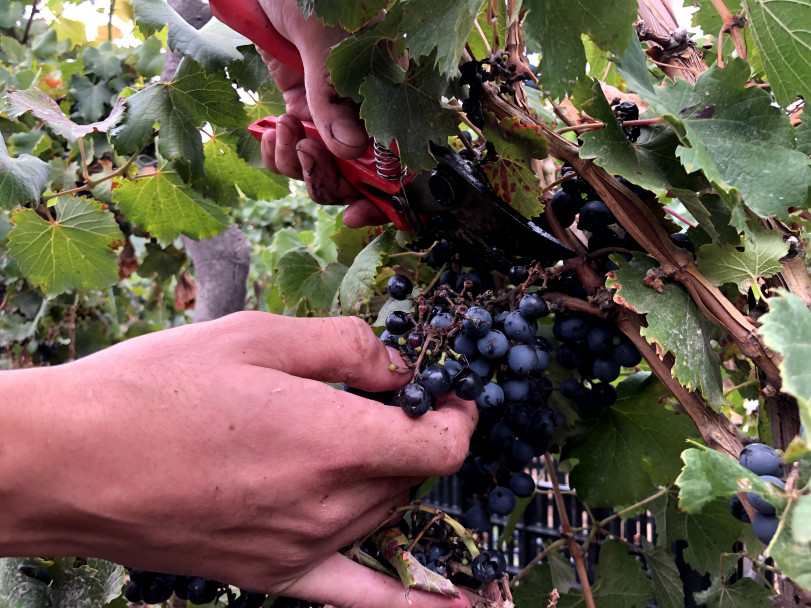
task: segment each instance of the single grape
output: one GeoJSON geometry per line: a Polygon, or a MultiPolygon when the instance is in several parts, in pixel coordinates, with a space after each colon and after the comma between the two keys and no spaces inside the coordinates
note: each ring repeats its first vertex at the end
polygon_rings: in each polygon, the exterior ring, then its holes
{"type": "Polygon", "coordinates": [[[508,314],[504,321],[504,333],[507,337],[516,341],[526,343],[531,342],[537,333],[537,322],[534,320],[530,320],[522,316],[519,311],[513,311],[508,314]]]}
{"type": "Polygon", "coordinates": [[[615,403],[617,399],[617,392],[615,387],[611,384],[607,382],[600,382],[592,385],[591,391],[595,404],[602,407],[609,407],[615,403]]]}
{"type": "Polygon", "coordinates": [[[568,180],[563,182],[562,189],[555,193],[550,202],[552,210],[563,228],[567,227],[572,224],[583,203],[582,197],[574,191],[575,185],[575,180],[568,180]]]}
{"type": "Polygon", "coordinates": [[[490,360],[483,356],[481,356],[468,361],[468,367],[478,375],[482,381],[483,384],[487,383],[490,379],[491,375],[490,360]]]}
{"type": "Polygon", "coordinates": [[[452,381],[448,372],[444,366],[436,365],[430,365],[422,372],[421,383],[429,394],[434,397],[438,397],[443,395],[450,391],[452,385],[452,381]]]}
{"type": "Polygon", "coordinates": [[[456,291],[462,293],[463,291],[472,294],[474,297],[483,291],[482,278],[477,274],[472,272],[460,274],[457,279],[455,287],[456,291]],[[466,281],[471,282],[470,286],[465,286],[466,281]]]}
{"type": "Polygon", "coordinates": [[[447,327],[452,324],[454,318],[453,315],[447,312],[440,312],[432,317],[429,323],[430,326],[434,327],[434,329],[441,329],[447,327]]]}
{"type": "Polygon", "coordinates": [[[606,354],[612,351],[614,347],[612,333],[606,329],[601,327],[595,327],[590,330],[586,338],[586,343],[590,351],[598,355],[606,354]]]}
{"type": "Polygon", "coordinates": [[[743,506],[742,502],[737,494],[732,496],[729,502],[729,508],[733,516],[740,521],[744,523],[751,523],[751,521],[743,506]]]}
{"type": "Polygon", "coordinates": [[[474,578],[481,583],[488,583],[494,581],[497,577],[497,572],[496,568],[485,553],[480,553],[471,563],[471,571],[474,578]]]}
{"type": "Polygon", "coordinates": [[[463,327],[463,332],[470,334],[478,338],[485,336],[492,329],[492,316],[487,310],[481,307],[475,306],[470,308],[464,316],[463,327]]]}
{"type": "Polygon", "coordinates": [[[478,340],[477,345],[479,352],[486,357],[490,359],[497,359],[503,357],[507,352],[509,348],[509,343],[506,336],[501,332],[497,330],[490,330],[487,334],[478,340]]]}
{"type": "Polygon", "coordinates": [[[471,334],[462,331],[455,336],[453,342],[453,349],[455,352],[468,358],[473,358],[479,355],[477,344],[477,338],[471,334]]]}
{"type": "Polygon", "coordinates": [[[172,586],[174,593],[176,597],[182,600],[188,600],[188,588],[191,581],[194,577],[188,576],[177,576],[173,585],[172,586]]]}
{"type": "Polygon", "coordinates": [[[488,508],[490,512],[497,515],[506,516],[512,512],[515,506],[516,502],[515,496],[511,490],[507,487],[497,486],[490,491],[488,498],[488,508]]]}
{"type": "Polygon", "coordinates": [[[530,381],[526,378],[511,378],[503,381],[502,386],[506,400],[513,402],[522,402],[528,399],[530,392],[530,381]]]}
{"type": "MultiPolygon", "coordinates": [[[[748,501],[757,512],[766,515],[776,515],[776,507],[768,501],[766,496],[752,492],[748,492],[745,494],[748,501]]],[[[760,476],[764,481],[771,483],[782,489],[785,489],[785,483],[777,477],[771,476],[760,476]]]]}
{"type": "Polygon", "coordinates": [[[546,350],[543,350],[537,346],[533,346],[537,357],[538,363],[536,371],[540,372],[547,369],[551,361],[550,351],[546,350]]]}
{"type": "Polygon", "coordinates": [[[195,577],[190,582],[188,588],[188,600],[195,604],[205,604],[213,602],[217,596],[219,589],[219,583],[211,580],[199,577],[195,577]]]}
{"type": "Polygon", "coordinates": [[[498,421],[490,430],[490,442],[496,447],[500,449],[506,449],[510,447],[515,438],[515,434],[508,424],[502,421],[498,421]]]}
{"type": "Polygon", "coordinates": [[[470,369],[464,369],[456,375],[453,380],[453,386],[455,394],[461,399],[468,400],[474,400],[483,392],[483,385],[479,375],[470,369]]]}
{"type": "Polygon", "coordinates": [[[553,332],[556,338],[564,342],[571,342],[585,340],[591,328],[591,324],[587,320],[580,317],[556,317],[553,327],[553,332]]]}
{"type": "Polygon", "coordinates": [[[535,457],[535,449],[531,443],[523,439],[518,438],[512,443],[510,451],[510,456],[515,468],[523,468],[535,457]]]}
{"type": "Polygon", "coordinates": [[[594,361],[593,368],[593,376],[598,379],[604,382],[612,382],[618,378],[621,370],[620,365],[613,357],[605,356],[601,356],[594,361]]]}
{"type": "Polygon", "coordinates": [[[143,601],[148,604],[157,604],[167,601],[172,595],[173,591],[171,585],[168,585],[166,580],[162,578],[155,578],[152,582],[149,587],[140,589],[143,601]]]}
{"type": "Polygon", "coordinates": [[[490,382],[483,386],[483,391],[475,400],[477,407],[481,410],[486,410],[500,407],[504,402],[504,394],[503,390],[499,385],[492,382],[490,382]]]}
{"type": "Polygon", "coordinates": [[[511,372],[520,376],[525,376],[538,371],[538,356],[535,347],[527,344],[518,344],[509,349],[508,358],[508,366],[511,372]]]}
{"type": "Polygon", "coordinates": [[[444,363],[444,367],[448,372],[452,382],[456,375],[464,369],[463,365],[456,361],[452,359],[447,359],[444,363]]]}
{"type": "Polygon", "coordinates": [[[395,394],[394,403],[402,409],[407,414],[412,417],[418,417],[424,415],[431,407],[432,401],[431,396],[424,386],[416,382],[410,382],[398,390],[395,394]]]}
{"type": "Polygon", "coordinates": [[[395,348],[399,348],[399,340],[404,336],[400,335],[393,334],[387,330],[384,330],[379,337],[381,341],[388,346],[395,348]]]}
{"type": "Polygon", "coordinates": [[[540,294],[536,292],[524,294],[519,304],[519,313],[525,318],[529,320],[534,320],[545,316],[549,314],[549,309],[547,304],[540,294]]]}
{"type": "Polygon", "coordinates": [[[143,598],[142,596],[141,587],[139,583],[133,580],[131,580],[127,585],[124,592],[124,596],[128,601],[133,603],[137,603],[141,602],[143,598]]]}
{"type": "Polygon", "coordinates": [[[509,486],[511,490],[517,497],[524,498],[530,497],[534,494],[536,487],[536,483],[532,476],[525,472],[521,471],[512,475],[509,482],[509,486]]]}
{"type": "Polygon", "coordinates": [[[488,513],[481,506],[475,505],[463,513],[462,522],[466,528],[483,533],[485,532],[490,533],[491,529],[490,519],[488,513]]]}
{"type": "Polygon", "coordinates": [[[577,225],[578,229],[593,232],[602,230],[607,226],[617,221],[605,203],[599,200],[593,200],[584,204],[579,211],[579,220],[577,225]]]}
{"type": "Polygon", "coordinates": [[[407,312],[401,311],[392,311],[387,317],[385,323],[386,330],[395,335],[403,335],[412,327],[412,323],[407,312]]]}
{"type": "Polygon", "coordinates": [[[770,475],[776,477],[782,476],[782,469],[777,452],[772,447],[762,443],[753,443],[744,447],[739,456],[739,463],[746,468],[758,475],[770,475]]]}
{"type": "Polygon", "coordinates": [[[634,367],[640,363],[642,359],[642,357],[635,345],[629,341],[624,340],[614,348],[613,355],[614,359],[623,367],[634,367]]]}
{"type": "Polygon", "coordinates": [[[529,274],[526,266],[521,265],[511,266],[508,275],[510,282],[514,285],[518,285],[524,282],[529,278],[529,274]]]}
{"type": "Polygon", "coordinates": [[[569,377],[561,381],[559,388],[562,395],[570,399],[576,399],[582,395],[584,389],[581,383],[575,378],[569,377]]]}
{"type": "Polygon", "coordinates": [[[411,293],[413,289],[413,285],[410,279],[404,275],[400,274],[396,274],[390,278],[387,284],[387,293],[395,300],[401,301],[406,299],[411,293]]]}
{"type": "Polygon", "coordinates": [[[780,521],[779,518],[774,515],[765,515],[759,512],[755,514],[755,515],[752,521],[753,530],[757,538],[766,545],[770,543],[776,533],[780,521]]]}
{"type": "Polygon", "coordinates": [[[410,348],[415,349],[419,347],[423,344],[425,337],[421,332],[413,331],[409,333],[406,339],[406,343],[410,348]]]}

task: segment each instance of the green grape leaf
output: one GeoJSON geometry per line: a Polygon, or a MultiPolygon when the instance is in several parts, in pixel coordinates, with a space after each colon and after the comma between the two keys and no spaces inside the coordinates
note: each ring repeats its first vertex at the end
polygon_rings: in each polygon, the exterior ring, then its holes
{"type": "Polygon", "coordinates": [[[0,558],[0,604],[5,608],[51,608],[49,596],[49,587],[36,579],[26,576],[19,571],[19,567],[23,565],[39,565],[38,560],[30,558],[0,558]]]}
{"type": "Polygon", "coordinates": [[[277,267],[280,273],[277,278],[282,297],[288,308],[293,309],[304,299],[310,310],[317,314],[326,315],[329,311],[334,298],[348,269],[342,264],[335,262],[322,268],[316,258],[307,251],[293,250],[288,252],[278,260],[277,267]]]}
{"type": "Polygon", "coordinates": [[[409,51],[409,57],[418,61],[422,56],[433,56],[435,68],[444,76],[451,77],[457,74],[459,61],[466,41],[484,0],[460,0],[450,3],[439,3],[432,0],[410,0],[403,9],[402,30],[407,32],[406,45],[409,51]]]}
{"type": "Polygon", "coordinates": [[[25,4],[10,0],[0,0],[0,28],[13,28],[18,20],[22,19],[25,4]]]}
{"type": "Polygon", "coordinates": [[[272,90],[277,88],[264,61],[259,54],[255,46],[251,44],[247,46],[239,47],[239,52],[243,55],[243,59],[228,66],[228,74],[237,81],[242,88],[255,92],[259,92],[267,89],[272,90]]]}
{"type": "Polygon", "coordinates": [[[162,73],[164,64],[165,56],[162,52],[163,45],[160,39],[156,36],[151,36],[147,38],[143,44],[136,48],[137,61],[135,67],[138,72],[146,78],[158,76],[162,73]]]}
{"type": "Polygon", "coordinates": [[[15,118],[28,111],[38,118],[44,121],[51,130],[71,142],[75,142],[79,138],[93,132],[106,132],[119,123],[124,115],[124,98],[118,98],[110,113],[104,120],[84,125],[79,125],[66,117],[56,102],[44,92],[39,89],[35,88],[22,91],[9,92],[7,96],[9,117],[15,118]]]}
{"type": "Polygon", "coordinates": [[[795,295],[786,292],[768,300],[770,312],[760,318],[761,326],[759,330],[767,346],[781,354],[780,370],[782,381],[782,390],[797,398],[800,411],[800,417],[805,429],[805,436],[807,443],[811,438],[811,367],[808,363],[811,359],[811,313],[802,299],[795,295]]]}
{"type": "Polygon", "coordinates": [[[672,553],[669,548],[655,546],[643,536],[641,543],[647,565],[650,569],[654,592],[658,608],[683,608],[685,604],[685,597],[682,581],[672,553]]]}
{"type": "Polygon", "coordinates": [[[76,99],[77,109],[76,113],[85,120],[92,121],[98,121],[104,116],[106,106],[112,104],[117,95],[109,87],[106,81],[94,83],[88,78],[82,74],[74,73],[70,78],[70,84],[71,92],[76,99]]]}
{"type": "Polygon", "coordinates": [[[15,225],[9,236],[8,250],[11,256],[17,260],[21,271],[26,278],[52,297],[73,288],[105,289],[118,281],[117,257],[114,250],[124,243],[124,237],[115,221],[113,214],[105,211],[99,203],[90,199],[67,197],[58,198],[55,208],[55,222],[42,219],[33,209],[20,209],[12,216],[15,225]]]}
{"type": "Polygon", "coordinates": [[[383,20],[347,38],[331,49],[326,65],[330,70],[331,80],[338,93],[345,97],[350,97],[359,103],[364,100],[359,91],[365,79],[373,73],[393,83],[401,82],[405,76],[405,72],[397,62],[393,54],[395,50],[402,53],[404,47],[402,38],[399,34],[403,11],[403,4],[397,3],[387,13],[383,20]]]}
{"type": "Polygon", "coordinates": [[[205,157],[204,174],[198,184],[206,197],[222,205],[235,205],[240,201],[239,191],[249,198],[268,201],[282,198],[290,193],[287,178],[252,167],[239,157],[236,148],[236,139],[224,133],[218,132],[203,145],[205,157]]]}
{"type": "Polygon", "coordinates": [[[728,586],[723,584],[719,576],[714,576],[709,589],[695,593],[695,599],[698,604],[710,608],[769,608],[774,605],[769,601],[770,594],[769,589],[750,578],[742,578],[728,586]]]}
{"type": "Polygon", "coordinates": [[[629,263],[619,256],[611,256],[619,267],[614,273],[615,278],[608,281],[617,291],[614,296],[615,301],[620,301],[640,313],[647,314],[648,326],[641,329],[642,335],[655,346],[660,357],[670,350],[675,356],[675,364],[672,370],[673,375],[683,385],[693,390],[701,390],[711,406],[717,410],[724,401],[721,386],[720,362],[712,347],[711,341],[714,329],[682,286],[671,282],[663,284],[661,293],[643,283],[649,269],[656,266],[654,259],[641,255],[635,255],[629,263]]]}
{"type": "Polygon", "coordinates": [[[586,54],[580,34],[586,34],[597,47],[603,50],[624,50],[630,41],[639,45],[633,33],[633,24],[637,18],[637,4],[631,0],[623,0],[616,2],[603,2],[599,0],[582,0],[574,11],[571,5],[553,0],[524,0],[522,9],[530,9],[524,21],[523,31],[529,52],[541,52],[540,71],[541,88],[555,98],[561,98],[572,90],[575,83],[586,72],[586,54]]]}
{"type": "MultiPolygon", "coordinates": [[[[729,512],[728,498],[715,500],[705,505],[701,513],[685,513],[678,508],[676,493],[672,492],[649,504],[649,508],[655,519],[657,534],[656,546],[669,552],[673,542],[680,540],[688,543],[683,553],[685,561],[701,573],[708,572],[719,573],[720,557],[721,552],[730,552],[747,526],[734,518],[729,512]]],[[[728,559],[724,561],[724,573],[734,570],[736,563],[734,559],[728,559]]]]}
{"type": "Polygon", "coordinates": [[[369,301],[374,293],[375,280],[379,269],[390,254],[399,248],[397,244],[392,230],[387,230],[377,237],[365,248],[359,253],[343,278],[340,288],[340,302],[343,315],[359,314],[369,301]]]}
{"type": "Polygon", "coordinates": [[[578,463],[570,474],[570,482],[582,500],[592,506],[611,506],[634,503],[648,496],[653,485],[665,485],[674,481],[680,470],[679,454],[683,451],[685,438],[696,435],[690,419],[667,409],[658,402],[668,390],[649,372],[641,372],[624,379],[617,387],[618,397],[615,406],[602,409],[596,417],[585,422],[589,431],[581,438],[567,441],[563,454],[564,458],[577,459],[578,463]],[[616,471],[621,477],[621,483],[606,483],[606,471],[616,471]]]}
{"type": "Polygon", "coordinates": [[[214,236],[224,231],[231,223],[221,208],[186,185],[175,172],[163,169],[154,174],[135,180],[123,180],[113,191],[113,202],[126,218],[143,227],[163,245],[167,245],[177,238],[181,233],[195,240],[214,236]]]}
{"type": "Polygon", "coordinates": [[[517,117],[508,117],[498,121],[488,112],[483,132],[488,141],[492,143],[499,158],[494,162],[484,163],[482,167],[497,195],[525,217],[530,218],[540,215],[543,211],[543,205],[540,201],[540,182],[531,165],[532,159],[542,159],[547,157],[547,142],[538,126],[522,125],[517,117]]]}
{"type": "Polygon", "coordinates": [[[342,28],[350,32],[354,32],[358,30],[382,10],[387,9],[392,0],[365,0],[361,2],[354,0],[297,0],[298,7],[304,17],[308,19],[313,12],[326,24],[332,26],[340,24],[342,28]]]}
{"type": "Polygon", "coordinates": [[[801,543],[811,543],[811,495],[806,495],[799,498],[796,504],[791,511],[793,536],[796,542],[801,543]]]}
{"type": "Polygon", "coordinates": [[[719,286],[728,283],[735,283],[740,293],[746,294],[751,286],[757,296],[760,292],[758,279],[769,278],[783,270],[779,260],[788,253],[789,244],[784,242],[780,233],[776,231],[769,231],[757,224],[743,238],[743,251],[730,245],[723,246],[712,244],[705,245],[700,248],[697,263],[698,269],[714,284],[719,286]]]}
{"type": "MultiPolygon", "coordinates": [[[[653,597],[653,587],[651,582],[646,576],[644,566],[629,554],[627,547],[618,541],[606,540],[601,545],[598,564],[594,567],[595,581],[592,587],[593,602],[601,608],[645,608],[653,597]]],[[[572,591],[561,597],[557,604],[558,608],[580,608],[587,605],[581,591],[572,591]]]]}
{"type": "Polygon", "coordinates": [[[550,594],[556,587],[553,583],[550,563],[546,560],[534,567],[524,576],[516,587],[512,590],[513,602],[515,606],[533,606],[537,607],[548,606],[550,601],[550,594]]]}
{"type": "Polygon", "coordinates": [[[51,608],[102,608],[108,595],[103,583],[97,576],[98,571],[86,564],[79,567],[66,567],[60,568],[56,566],[51,569],[53,574],[53,581],[49,589],[51,608]]]}
{"type": "Polygon", "coordinates": [[[174,79],[170,82],[161,82],[148,87],[127,98],[126,121],[111,132],[115,149],[121,154],[133,154],[150,140],[156,122],[160,125],[158,148],[163,158],[190,163],[192,175],[202,175],[205,158],[202,141],[198,129],[207,122],[222,127],[243,127],[248,121],[243,107],[230,81],[221,73],[206,75],[200,65],[184,59],[180,65],[174,79]]]}
{"type": "Polygon", "coordinates": [[[341,220],[340,225],[336,224],[337,227],[335,233],[330,236],[331,240],[335,243],[337,250],[337,260],[346,266],[350,266],[355,258],[381,231],[379,227],[375,226],[371,226],[359,228],[348,228],[343,224],[341,212],[341,220]]]}
{"type": "Polygon", "coordinates": [[[87,566],[95,571],[95,576],[102,584],[104,588],[106,596],[103,601],[105,605],[121,596],[123,589],[126,576],[126,572],[123,566],[104,560],[97,558],[87,558],[87,566]]]}
{"type": "Polygon", "coordinates": [[[779,509],[785,505],[786,500],[784,494],[776,487],[766,482],[731,458],[714,450],[691,448],[684,451],[681,456],[685,465],[676,482],[680,489],[679,498],[679,508],[689,513],[700,512],[706,504],[717,498],[728,500],[737,492],[751,492],[767,495],[769,502],[779,509]]]}
{"type": "Polygon", "coordinates": [[[763,64],[768,80],[777,101],[785,107],[801,96],[805,99],[811,99],[811,37],[808,26],[811,21],[811,0],[744,0],[743,3],[746,8],[749,28],[763,64]]]}
{"type": "Polygon", "coordinates": [[[109,80],[121,74],[122,70],[122,61],[112,43],[108,41],[104,41],[96,47],[92,46],[86,47],[82,55],[88,73],[92,73],[97,75],[103,80],[109,80]]]}
{"type": "Polygon", "coordinates": [[[146,252],[140,265],[137,270],[138,275],[145,278],[154,278],[159,284],[172,277],[178,275],[184,264],[186,257],[183,251],[171,246],[164,248],[148,241],[145,246],[146,252]]]}
{"type": "Polygon", "coordinates": [[[789,207],[804,207],[808,206],[811,177],[811,160],[796,148],[795,132],[783,110],[773,105],[770,94],[757,87],[746,87],[750,74],[749,64],[739,59],[734,59],[723,69],[713,66],[699,76],[694,87],[681,78],[666,87],[653,87],[643,54],[638,44],[630,44],[617,69],[651,109],[675,129],[682,143],[676,153],[688,172],[700,170],[717,188],[726,192],[739,191],[747,207],[759,215],[787,219],[789,207]]]}
{"type": "Polygon", "coordinates": [[[435,167],[436,162],[430,152],[424,135],[430,133],[432,141],[443,142],[458,129],[454,112],[441,108],[440,99],[446,88],[446,81],[427,63],[410,67],[402,82],[395,82],[374,74],[365,80],[359,91],[364,98],[360,111],[361,117],[365,119],[368,132],[380,142],[389,142],[396,140],[402,160],[413,172],[435,167]]]}
{"type": "Polygon", "coordinates": [[[24,154],[17,158],[11,158],[1,132],[0,135],[0,201],[6,208],[31,201],[36,200],[48,185],[51,169],[49,164],[31,155],[24,154]]]}
{"type": "Polygon", "coordinates": [[[199,31],[188,23],[164,0],[131,0],[135,20],[141,32],[146,36],[151,36],[168,24],[169,28],[167,41],[170,48],[184,54],[203,66],[206,71],[212,71],[226,67],[232,62],[242,60],[242,55],[236,47],[246,45],[249,41],[214,18],[199,31]]]}

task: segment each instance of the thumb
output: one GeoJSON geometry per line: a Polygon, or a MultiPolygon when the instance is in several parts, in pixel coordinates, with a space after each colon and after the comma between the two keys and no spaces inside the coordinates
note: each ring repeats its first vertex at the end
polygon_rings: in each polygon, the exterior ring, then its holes
{"type": "Polygon", "coordinates": [[[335,554],[326,560],[300,578],[283,592],[292,596],[316,602],[335,605],[340,608],[348,607],[355,608],[472,608],[468,598],[460,592],[459,597],[449,597],[423,591],[410,590],[408,600],[403,586],[400,581],[370,569],[354,562],[340,554],[335,554]]]}

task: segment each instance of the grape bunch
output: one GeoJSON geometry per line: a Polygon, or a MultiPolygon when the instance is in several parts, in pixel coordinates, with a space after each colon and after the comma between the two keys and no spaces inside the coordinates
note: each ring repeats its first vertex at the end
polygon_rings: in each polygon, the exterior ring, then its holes
{"type": "Polygon", "coordinates": [[[156,604],[168,601],[172,596],[198,605],[211,603],[223,595],[227,596],[228,608],[261,608],[266,598],[266,594],[250,592],[241,590],[237,597],[223,584],[206,578],[190,576],[164,574],[138,569],[129,569],[130,580],[125,589],[124,595],[127,600],[134,603],[141,602],[148,604],[156,604]]]}
{"type": "MultiPolygon", "coordinates": [[[[766,545],[770,543],[776,532],[779,524],[775,506],[770,503],[759,493],[746,492],[746,499],[755,511],[754,518],[750,520],[749,516],[745,510],[742,502],[737,494],[730,499],[729,508],[735,518],[745,523],[751,523],[756,537],[766,545]]],[[[739,464],[760,476],[763,481],[773,484],[781,489],[785,489],[785,484],[782,480],[783,470],[777,452],[770,446],[760,443],[753,443],[744,447],[739,457],[739,464]]]]}

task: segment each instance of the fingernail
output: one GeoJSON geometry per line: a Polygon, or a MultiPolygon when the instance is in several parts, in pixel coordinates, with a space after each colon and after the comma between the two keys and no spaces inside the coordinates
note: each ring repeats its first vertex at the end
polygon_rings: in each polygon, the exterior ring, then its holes
{"type": "Polygon", "coordinates": [[[305,152],[299,150],[297,153],[298,157],[303,173],[308,176],[308,177],[312,175],[313,168],[315,163],[313,157],[309,154],[305,152]]]}
{"type": "Polygon", "coordinates": [[[330,125],[330,133],[335,140],[346,146],[356,148],[364,148],[367,146],[368,138],[362,125],[355,121],[344,119],[338,119],[330,125]]]}

